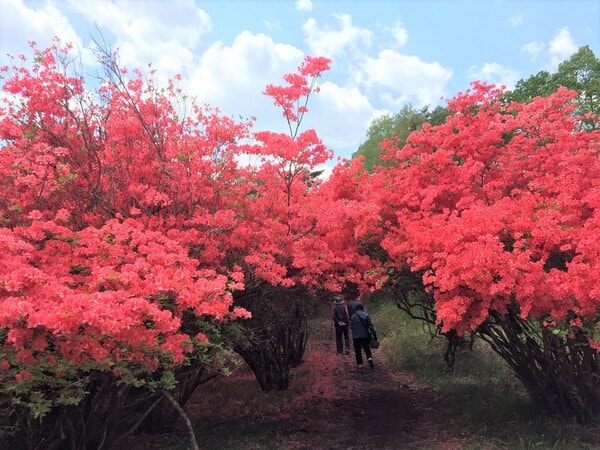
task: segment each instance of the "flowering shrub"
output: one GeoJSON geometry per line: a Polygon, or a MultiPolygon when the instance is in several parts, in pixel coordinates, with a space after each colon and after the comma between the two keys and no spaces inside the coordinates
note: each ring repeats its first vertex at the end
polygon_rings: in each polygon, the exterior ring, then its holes
{"type": "Polygon", "coordinates": [[[388,158],[395,163],[393,167],[381,169],[371,179],[369,196],[380,203],[383,234],[381,245],[398,271],[407,265],[414,273],[423,272],[423,285],[433,293],[437,320],[443,331],[478,332],[505,358],[535,399],[549,412],[576,416],[584,420],[600,408],[600,385],[596,382],[600,330],[597,315],[600,299],[597,275],[600,265],[600,241],[596,231],[599,223],[600,133],[581,129],[581,119],[573,114],[575,93],[562,88],[547,98],[536,98],[529,105],[505,101],[501,90],[475,82],[472,89],[455,97],[447,104],[452,113],[441,126],[424,125],[422,130],[412,133],[404,147],[398,148],[392,139],[384,144],[388,158]]]}
{"type": "MultiPolygon", "coordinates": [[[[21,408],[36,418],[49,417],[44,430],[28,429],[29,441],[72,424],[52,425],[52,420],[63,421],[70,414],[52,413],[53,408],[77,406],[88,411],[90,391],[107,399],[101,409],[108,418],[115,406],[109,400],[139,393],[123,393],[119,385],[152,392],[162,389],[194,389],[197,381],[183,382],[182,374],[201,373],[213,351],[222,345],[215,322],[225,323],[250,317],[249,311],[234,304],[234,293],[265,283],[290,287],[304,280],[293,267],[297,240],[312,229],[316,212],[309,207],[316,181],[306,174],[332,156],[312,130],[297,134],[307,103],[295,109],[295,101],[315,90],[314,80],[329,68],[329,59],[307,57],[296,75],[287,75],[288,87],[268,86],[266,91],[284,111],[289,124],[297,126],[291,137],[266,131],[254,134],[254,145],[240,144],[251,138],[251,122],[239,123],[220,115],[217,110],[190,103],[182,115],[177,102],[185,100],[174,79],[162,90],[139,71],[127,72],[109,52],[98,52],[106,76],[95,91],[86,88],[84,77],[72,74],[70,47],[57,40],[52,47],[41,51],[33,44],[34,57],[29,67],[26,58],[0,70],[5,94],[0,112],[0,271],[0,397],[10,416],[2,419],[8,427],[21,416],[9,412],[21,408]],[[241,165],[238,156],[249,153],[263,158],[258,167],[241,165]]],[[[69,439],[87,439],[87,445],[98,445],[107,429],[73,431],[69,439]]],[[[140,426],[136,421],[157,405],[152,400],[128,418],[123,431],[140,426]]],[[[180,399],[189,398],[190,392],[179,391],[180,399]]],[[[60,433],[43,439],[65,439],[60,433]]]]}

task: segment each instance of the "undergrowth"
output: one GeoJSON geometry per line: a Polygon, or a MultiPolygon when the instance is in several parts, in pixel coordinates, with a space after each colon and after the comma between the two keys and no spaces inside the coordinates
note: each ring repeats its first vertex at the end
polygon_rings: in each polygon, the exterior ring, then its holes
{"type": "MultiPolygon", "coordinates": [[[[457,354],[454,370],[448,373],[443,356],[445,341],[439,338],[432,339],[424,330],[421,323],[411,319],[388,299],[380,298],[365,301],[366,309],[372,316],[382,344],[377,351],[377,358],[385,359],[386,371],[407,374],[413,381],[412,390],[426,389],[435,391],[444,401],[443,411],[430,410],[433,417],[426,418],[441,430],[459,438],[435,449],[472,450],[583,450],[600,448],[600,426],[582,426],[565,420],[548,418],[532,404],[519,382],[496,354],[483,341],[476,341],[472,351],[466,350],[457,354]]],[[[306,363],[292,370],[289,390],[262,393],[250,371],[241,367],[228,377],[221,377],[214,383],[202,387],[186,410],[194,425],[200,448],[214,450],[271,449],[284,450],[321,448],[308,446],[305,440],[311,433],[299,427],[300,416],[331,402],[333,377],[328,367],[336,364],[332,329],[324,318],[330,311],[324,305],[310,323],[310,343],[306,363]]],[[[189,446],[185,430],[183,426],[173,435],[153,438],[141,446],[129,445],[129,450],[188,450],[189,446]]],[[[432,450],[428,447],[410,447],[420,450],[432,450]]],[[[324,414],[336,415],[333,410],[324,414]]]]}
{"type": "Polygon", "coordinates": [[[600,423],[585,427],[564,419],[546,417],[529,399],[519,381],[500,358],[484,342],[476,340],[472,351],[467,349],[457,354],[453,371],[448,371],[444,360],[445,340],[440,337],[434,337],[424,332],[423,323],[410,318],[391,301],[379,297],[376,301],[369,302],[368,306],[382,340],[381,352],[388,362],[390,370],[403,371],[414,375],[416,382],[437,391],[447,399],[454,425],[466,438],[467,443],[463,450],[490,449],[555,449],[559,450],[595,449],[600,447],[600,423]]]}

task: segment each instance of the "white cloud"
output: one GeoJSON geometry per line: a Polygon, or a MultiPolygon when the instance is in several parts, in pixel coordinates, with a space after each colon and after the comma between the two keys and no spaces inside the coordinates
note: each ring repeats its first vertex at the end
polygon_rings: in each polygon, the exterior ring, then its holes
{"type": "Polygon", "coordinates": [[[272,30],[279,30],[281,29],[281,25],[279,21],[271,21],[266,19],[262,21],[264,22],[263,23],[267,29],[272,30]]]}
{"type": "Polygon", "coordinates": [[[500,86],[504,86],[509,89],[512,89],[520,78],[519,72],[516,70],[506,68],[495,62],[482,64],[484,65],[480,67],[473,67],[469,68],[469,75],[471,80],[477,80],[482,81],[500,86]]]}
{"type": "MultiPolygon", "coordinates": [[[[274,131],[287,132],[287,124],[280,110],[274,106],[271,99],[262,94],[267,84],[284,84],[282,74],[294,72],[304,56],[302,51],[290,45],[275,42],[268,36],[244,31],[238,35],[230,46],[217,42],[207,49],[200,58],[196,60],[196,68],[189,73],[184,91],[198,97],[199,103],[208,103],[218,107],[224,115],[237,117],[257,116],[256,129],[269,129],[274,131]]],[[[334,149],[338,155],[349,157],[363,137],[372,119],[381,113],[375,109],[358,87],[343,87],[325,79],[318,82],[320,91],[310,98],[308,106],[309,110],[301,126],[301,130],[314,128],[324,143],[334,149]]]]}
{"type": "Polygon", "coordinates": [[[531,55],[532,60],[536,60],[544,50],[546,46],[542,43],[536,41],[532,41],[523,45],[522,48],[523,51],[531,55]]]}
{"type": "Polygon", "coordinates": [[[347,55],[346,49],[354,50],[358,49],[362,46],[370,46],[373,33],[367,29],[357,27],[353,25],[351,16],[346,14],[333,14],[338,26],[336,27],[325,26],[321,27],[314,18],[308,19],[302,27],[305,35],[305,41],[314,55],[332,57],[338,55],[347,55]]]}
{"type": "Polygon", "coordinates": [[[199,103],[208,103],[219,108],[223,114],[237,118],[256,116],[258,120],[257,124],[259,128],[268,128],[278,132],[284,129],[285,121],[281,115],[281,111],[273,107],[271,99],[262,94],[267,84],[283,84],[282,75],[294,71],[304,56],[302,51],[288,44],[276,43],[269,36],[243,31],[234,40],[230,47],[221,42],[215,42],[196,60],[194,66],[185,77],[188,82],[183,91],[198,98],[199,103]]]}
{"type": "Polygon", "coordinates": [[[522,46],[522,50],[530,55],[534,61],[543,57],[547,61],[546,65],[546,69],[552,72],[556,70],[560,64],[574,54],[579,48],[575,41],[571,35],[569,29],[565,28],[559,29],[548,43],[533,41],[527,43],[522,46]]]}
{"type": "Polygon", "coordinates": [[[311,0],[296,0],[295,4],[297,9],[301,11],[312,11],[313,7],[313,4],[311,0]]]}
{"type": "Polygon", "coordinates": [[[384,113],[376,110],[364,93],[357,86],[341,86],[329,81],[324,81],[320,86],[320,92],[310,99],[309,110],[304,128],[314,128],[326,144],[334,149],[337,154],[343,154],[348,158],[357,148],[357,143],[363,139],[370,123],[376,117],[384,113]]]}
{"type": "Polygon", "coordinates": [[[69,0],[72,8],[80,13],[89,20],[110,31],[119,39],[146,40],[153,42],[171,40],[191,48],[196,47],[201,37],[211,31],[212,24],[208,14],[202,9],[196,6],[193,0],[179,0],[175,2],[142,2],[134,0],[114,0],[110,2],[100,2],[93,0],[69,0]]]}
{"type": "Polygon", "coordinates": [[[15,56],[20,53],[31,54],[27,50],[28,41],[35,41],[40,49],[45,49],[51,45],[51,41],[54,36],[59,36],[65,44],[69,42],[80,48],[82,47],[81,41],[73,29],[68,20],[53,4],[47,2],[40,4],[39,8],[26,6],[22,0],[0,0],[0,46],[2,50],[0,58],[4,59],[7,54],[15,56]]]}
{"type": "Polygon", "coordinates": [[[416,56],[404,55],[389,49],[380,52],[376,58],[367,57],[361,65],[361,72],[362,82],[382,99],[387,107],[395,110],[407,103],[411,103],[417,107],[438,104],[441,98],[446,95],[446,86],[454,73],[437,62],[425,62],[416,56]]]}
{"type": "Polygon", "coordinates": [[[391,28],[386,28],[394,38],[399,46],[405,46],[408,41],[408,33],[407,29],[403,26],[401,22],[397,21],[391,28]]]}
{"type": "Polygon", "coordinates": [[[567,27],[560,29],[550,42],[549,46],[550,58],[550,65],[553,71],[557,68],[560,63],[567,59],[578,50],[578,48],[567,27]]]}
{"type": "Polygon", "coordinates": [[[522,24],[523,24],[524,20],[523,14],[519,13],[519,14],[514,15],[516,16],[509,17],[508,22],[511,27],[516,27],[522,24]]]}
{"type": "Polygon", "coordinates": [[[122,64],[128,67],[143,67],[150,63],[165,77],[184,72],[187,67],[193,65],[194,51],[200,43],[203,36],[210,32],[212,24],[207,13],[195,5],[194,0],[181,0],[174,2],[146,2],[131,0],[115,0],[111,2],[100,2],[92,0],[69,0],[70,7],[91,22],[112,34],[115,39],[115,47],[119,48],[119,53],[122,64]]]}

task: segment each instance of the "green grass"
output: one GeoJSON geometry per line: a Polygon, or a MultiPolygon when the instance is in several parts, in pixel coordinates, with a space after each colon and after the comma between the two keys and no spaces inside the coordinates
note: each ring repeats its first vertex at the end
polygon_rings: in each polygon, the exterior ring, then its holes
{"type": "Polygon", "coordinates": [[[569,420],[548,418],[531,403],[520,383],[500,358],[483,341],[476,341],[472,352],[467,350],[457,355],[454,371],[448,374],[443,356],[446,341],[437,338],[433,339],[423,331],[422,323],[411,319],[391,301],[380,298],[367,303],[382,342],[382,352],[391,368],[413,374],[418,384],[434,389],[447,399],[454,427],[467,437],[468,445],[462,449],[524,449],[594,449],[600,447],[600,427],[596,425],[583,427],[569,420]]]}
{"type": "Polygon", "coordinates": [[[220,450],[275,449],[283,449],[287,448],[287,436],[293,428],[289,421],[272,421],[261,423],[248,423],[243,420],[239,420],[211,428],[209,433],[205,435],[200,433],[196,437],[201,448],[216,450],[220,450]]]}
{"type": "MultiPolygon", "coordinates": [[[[448,373],[442,356],[445,349],[445,340],[433,339],[423,331],[422,323],[411,319],[388,300],[379,298],[366,301],[366,308],[372,316],[382,343],[377,358],[385,358],[389,369],[411,374],[414,379],[413,389],[428,388],[437,392],[444,398],[443,407],[431,411],[436,417],[432,421],[448,431],[461,436],[461,447],[448,447],[463,450],[583,450],[600,448],[600,426],[583,427],[571,421],[547,418],[530,401],[520,383],[495,353],[482,341],[475,342],[474,350],[457,354],[454,372],[448,373]]],[[[294,442],[290,436],[298,435],[298,430],[294,430],[294,420],[278,418],[277,411],[288,410],[290,403],[317,381],[309,367],[301,366],[292,370],[290,388],[286,391],[263,393],[252,376],[226,378],[219,383],[217,389],[207,385],[199,397],[206,401],[198,401],[186,408],[190,418],[194,423],[200,448],[213,450],[274,449],[282,450],[297,448],[301,441],[294,442]]],[[[181,423],[176,434],[158,442],[156,447],[136,447],[131,450],[189,450],[189,439],[185,428],[181,423]]],[[[331,327],[323,327],[323,318],[329,311],[324,305],[309,325],[311,339],[333,339],[331,327]]]]}

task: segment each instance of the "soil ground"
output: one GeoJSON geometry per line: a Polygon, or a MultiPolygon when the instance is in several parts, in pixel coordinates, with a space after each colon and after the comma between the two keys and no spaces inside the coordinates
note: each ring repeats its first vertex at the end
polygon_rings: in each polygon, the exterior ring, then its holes
{"type": "MultiPolygon", "coordinates": [[[[230,377],[222,377],[199,388],[197,394],[186,406],[186,411],[195,428],[196,438],[200,448],[209,450],[230,449],[275,449],[366,450],[409,449],[448,450],[461,448],[465,440],[454,428],[443,398],[434,391],[421,387],[408,374],[391,370],[380,355],[381,349],[374,350],[375,367],[371,369],[367,366],[357,368],[353,353],[341,356],[336,354],[332,326],[324,321],[323,328],[309,340],[305,363],[293,370],[290,389],[283,393],[265,393],[260,390],[251,373],[243,370],[230,377]],[[255,440],[256,435],[263,435],[263,440],[255,440]]],[[[187,433],[182,428],[176,433],[164,436],[140,437],[126,446],[131,450],[184,449],[188,447],[187,433]]]]}
{"type": "MultiPolygon", "coordinates": [[[[336,398],[324,398],[297,416],[304,434],[296,437],[301,449],[357,450],[380,449],[443,449],[460,448],[460,436],[447,435],[449,417],[444,417],[444,399],[431,390],[417,387],[411,377],[402,373],[392,373],[387,367],[385,362],[377,360],[377,351],[373,351],[377,366],[373,370],[366,366],[358,369],[355,363],[353,354],[337,358],[329,368],[335,385],[336,398]],[[440,429],[440,420],[445,423],[440,429]]],[[[333,351],[331,343],[319,343],[327,348],[322,351],[333,351]]]]}

